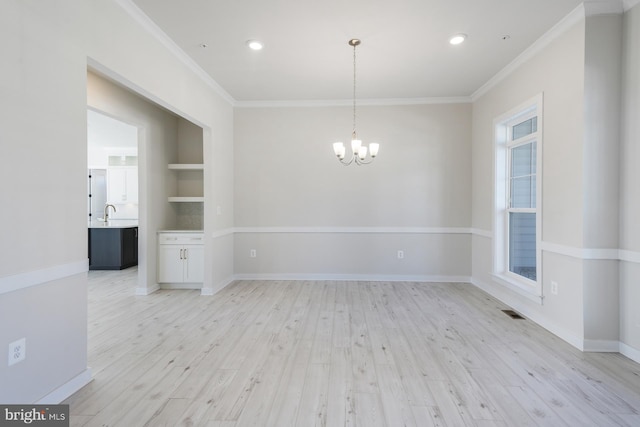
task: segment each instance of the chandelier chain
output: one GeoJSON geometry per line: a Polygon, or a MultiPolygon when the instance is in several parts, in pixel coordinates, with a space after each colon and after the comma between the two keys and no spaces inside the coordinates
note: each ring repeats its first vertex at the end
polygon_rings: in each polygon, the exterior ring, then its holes
{"type": "Polygon", "coordinates": [[[356,47],[358,45],[354,43],[353,48],[353,130],[352,135],[354,140],[356,137],[356,47]]]}

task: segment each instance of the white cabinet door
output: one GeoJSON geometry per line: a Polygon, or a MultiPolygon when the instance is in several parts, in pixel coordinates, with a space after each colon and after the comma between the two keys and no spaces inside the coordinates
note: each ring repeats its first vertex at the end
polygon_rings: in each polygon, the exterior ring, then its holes
{"type": "Polygon", "coordinates": [[[125,183],[127,203],[138,203],[138,171],[137,167],[126,168],[126,183],[125,183]]]}
{"type": "Polygon", "coordinates": [[[184,268],[183,247],[179,245],[159,245],[158,254],[158,283],[179,283],[183,282],[184,268]]]}
{"type": "Polygon", "coordinates": [[[108,202],[113,204],[124,203],[138,203],[138,172],[137,167],[110,167],[108,171],[107,192],[108,190],[108,202]]]}
{"type": "Polygon", "coordinates": [[[204,250],[203,245],[188,245],[184,247],[185,255],[184,282],[189,283],[200,283],[204,282],[204,250]]]}
{"type": "Polygon", "coordinates": [[[117,204],[126,202],[126,170],[122,168],[109,168],[107,175],[107,183],[108,203],[117,204]]]}

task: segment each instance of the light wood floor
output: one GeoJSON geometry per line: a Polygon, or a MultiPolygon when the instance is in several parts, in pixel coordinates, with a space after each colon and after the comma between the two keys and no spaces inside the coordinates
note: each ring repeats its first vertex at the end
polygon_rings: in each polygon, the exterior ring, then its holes
{"type": "Polygon", "coordinates": [[[104,426],[316,426],[573,426],[640,426],[640,366],[620,355],[581,353],[528,320],[513,320],[500,310],[508,308],[470,285],[458,284],[360,282],[238,281],[211,298],[189,290],[160,291],[146,297],[134,295],[136,269],[121,272],[89,272],[89,362],[95,380],[70,398],[71,425],[104,426]]]}

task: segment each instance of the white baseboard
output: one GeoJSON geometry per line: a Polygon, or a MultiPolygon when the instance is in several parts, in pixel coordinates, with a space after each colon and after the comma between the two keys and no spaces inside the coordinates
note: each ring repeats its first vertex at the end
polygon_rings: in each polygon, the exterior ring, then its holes
{"type": "Polygon", "coordinates": [[[638,363],[640,363],[640,350],[634,348],[624,343],[620,342],[619,345],[620,353],[630,359],[638,363]]]}
{"type": "Polygon", "coordinates": [[[168,290],[198,290],[202,289],[202,283],[163,283],[159,285],[159,289],[168,290]]]}
{"type": "Polygon", "coordinates": [[[506,291],[503,296],[496,294],[493,287],[477,279],[471,278],[470,283],[520,313],[524,316],[581,351],[584,351],[584,339],[557,325],[538,313],[531,310],[515,298],[510,298],[507,296],[508,288],[500,287],[506,291]]]}
{"type": "Polygon", "coordinates": [[[66,383],[59,387],[36,402],[34,404],[59,404],[92,381],[92,373],[91,368],[87,368],[83,372],[76,376],[66,383]]]}
{"type": "Polygon", "coordinates": [[[213,295],[220,290],[224,288],[232,283],[236,280],[235,277],[230,277],[226,279],[219,282],[215,288],[215,289],[219,290],[214,292],[214,288],[210,288],[204,287],[201,290],[201,296],[211,296],[213,295]]]}
{"type": "Polygon", "coordinates": [[[616,353],[620,352],[620,341],[602,340],[593,340],[585,339],[583,346],[583,351],[587,352],[616,353]]]}
{"type": "Polygon", "coordinates": [[[417,275],[369,275],[347,274],[301,274],[295,273],[283,274],[278,273],[274,274],[243,274],[235,275],[233,280],[263,280],[267,281],[284,280],[328,281],[379,281],[388,282],[428,282],[461,283],[469,283],[471,278],[468,276],[439,276],[417,275]]]}
{"type": "Polygon", "coordinates": [[[155,292],[161,288],[158,284],[154,284],[153,286],[149,287],[136,287],[135,292],[136,295],[140,296],[144,296],[149,295],[155,292]]]}

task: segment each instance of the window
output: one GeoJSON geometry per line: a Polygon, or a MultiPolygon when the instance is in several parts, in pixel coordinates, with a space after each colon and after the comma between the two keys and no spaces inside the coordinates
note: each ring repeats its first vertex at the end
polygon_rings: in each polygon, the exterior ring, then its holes
{"type": "Polygon", "coordinates": [[[541,296],[540,274],[540,245],[539,182],[540,152],[542,132],[541,124],[542,96],[539,97],[495,120],[496,137],[495,210],[494,275],[503,284],[530,295],[541,296]]]}

